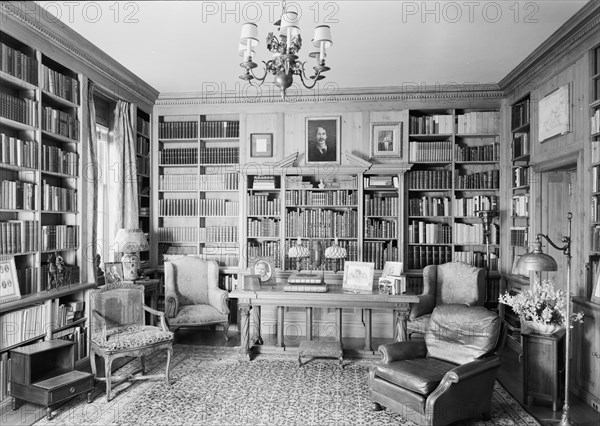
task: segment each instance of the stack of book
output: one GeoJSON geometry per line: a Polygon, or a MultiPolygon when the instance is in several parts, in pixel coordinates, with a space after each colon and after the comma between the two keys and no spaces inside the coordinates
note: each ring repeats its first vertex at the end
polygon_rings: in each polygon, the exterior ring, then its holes
{"type": "Polygon", "coordinates": [[[323,273],[303,272],[296,272],[289,276],[287,283],[284,287],[284,291],[295,292],[327,292],[327,286],[324,282],[324,277],[323,273]]]}
{"type": "Polygon", "coordinates": [[[263,176],[254,176],[253,185],[253,189],[274,189],[276,188],[275,181],[275,176],[271,175],[265,175],[263,176]]]}

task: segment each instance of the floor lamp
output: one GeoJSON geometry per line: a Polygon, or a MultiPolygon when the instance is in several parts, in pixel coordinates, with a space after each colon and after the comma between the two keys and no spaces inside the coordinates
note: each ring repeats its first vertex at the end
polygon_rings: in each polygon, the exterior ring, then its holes
{"type": "Polygon", "coordinates": [[[571,224],[573,215],[570,211],[567,215],[568,225],[568,236],[562,236],[562,246],[557,246],[546,234],[537,234],[536,240],[533,244],[533,250],[520,258],[517,265],[529,271],[534,271],[537,273],[544,271],[556,271],[558,268],[555,259],[551,256],[543,253],[541,249],[541,239],[544,238],[552,247],[563,252],[567,260],[567,272],[566,287],[567,301],[566,306],[565,363],[565,380],[564,401],[562,417],[559,425],[564,426],[573,425],[570,418],[569,395],[569,380],[571,349],[570,339],[571,317],[571,285],[570,281],[571,269],[571,224]]]}

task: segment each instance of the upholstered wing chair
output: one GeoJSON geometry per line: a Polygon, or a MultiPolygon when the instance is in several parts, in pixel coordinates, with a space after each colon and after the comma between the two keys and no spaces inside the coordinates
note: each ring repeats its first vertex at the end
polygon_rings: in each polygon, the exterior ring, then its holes
{"type": "Polygon", "coordinates": [[[155,379],[165,378],[167,385],[170,385],[169,371],[172,352],[173,334],[168,328],[163,313],[144,305],[144,286],[134,284],[130,282],[116,282],[91,291],[91,335],[90,358],[92,371],[97,380],[106,381],[106,392],[108,401],[112,400],[112,387],[117,385],[126,380],[155,379]],[[141,362],[141,374],[133,374],[129,376],[118,376],[112,374],[112,363],[116,358],[127,357],[139,357],[141,362]],[[146,375],[145,368],[145,356],[153,353],[159,350],[167,350],[166,369],[164,374],[146,375]],[[160,327],[145,325],[145,311],[160,317],[160,327]],[[104,357],[104,377],[98,377],[95,355],[104,357]]]}
{"type": "Polygon", "coordinates": [[[485,270],[462,262],[450,262],[444,264],[426,266],[423,270],[423,293],[419,295],[419,303],[412,305],[407,324],[407,333],[410,338],[413,333],[425,334],[431,314],[436,306],[447,304],[483,305],[485,301],[485,270]]]}
{"type": "Polygon", "coordinates": [[[219,267],[217,261],[205,261],[193,256],[184,256],[178,259],[165,262],[164,270],[165,274],[165,312],[170,329],[174,331],[180,327],[185,327],[222,324],[225,332],[225,340],[228,340],[229,315],[228,300],[228,292],[218,287],[219,267]]]}
{"type": "Polygon", "coordinates": [[[379,350],[383,356],[382,362],[370,371],[369,382],[374,411],[386,407],[421,425],[446,425],[459,420],[480,416],[489,419],[492,394],[498,368],[501,363],[499,353],[504,343],[506,330],[503,322],[497,314],[479,306],[449,304],[436,307],[432,313],[425,339],[392,343],[380,346],[379,350]]]}

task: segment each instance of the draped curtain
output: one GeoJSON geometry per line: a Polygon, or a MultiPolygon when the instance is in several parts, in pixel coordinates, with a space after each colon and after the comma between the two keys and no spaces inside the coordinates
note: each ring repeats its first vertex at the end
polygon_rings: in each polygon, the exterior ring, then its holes
{"type": "Polygon", "coordinates": [[[119,228],[139,228],[139,215],[137,169],[135,139],[131,116],[132,107],[129,102],[119,100],[115,108],[114,137],[110,150],[110,177],[108,181],[110,204],[109,202],[110,217],[109,231],[113,241],[119,228]]]}
{"type": "Polygon", "coordinates": [[[97,152],[96,113],[94,100],[95,84],[89,80],[88,85],[87,110],[87,134],[89,136],[85,142],[87,145],[84,150],[86,154],[84,161],[83,174],[84,178],[83,185],[87,195],[86,200],[86,210],[87,219],[84,226],[84,231],[88,238],[88,243],[84,249],[84,254],[87,282],[96,282],[96,261],[98,252],[97,229],[98,191],[99,176],[97,152]]]}

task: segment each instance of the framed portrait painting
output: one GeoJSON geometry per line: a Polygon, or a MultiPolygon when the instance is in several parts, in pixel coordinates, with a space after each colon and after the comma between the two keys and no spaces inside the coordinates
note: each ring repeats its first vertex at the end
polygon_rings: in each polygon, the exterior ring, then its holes
{"type": "Polygon", "coordinates": [[[250,153],[251,157],[273,157],[273,133],[261,133],[259,134],[251,134],[250,147],[250,153]]]}
{"type": "Polygon", "coordinates": [[[402,137],[402,123],[371,123],[371,158],[400,158],[402,155],[402,149],[401,145],[402,137]]]}
{"type": "Polygon", "coordinates": [[[340,163],[341,140],[340,142],[340,117],[321,117],[319,118],[306,118],[306,125],[305,143],[306,163],[340,163]]]}
{"type": "Polygon", "coordinates": [[[374,268],[374,262],[364,262],[346,261],[344,264],[344,273],[342,286],[344,290],[348,290],[354,292],[370,292],[373,290],[374,268]]]}
{"type": "Polygon", "coordinates": [[[108,284],[119,282],[123,281],[123,266],[121,262],[104,262],[105,270],[105,283],[108,284]]]}

